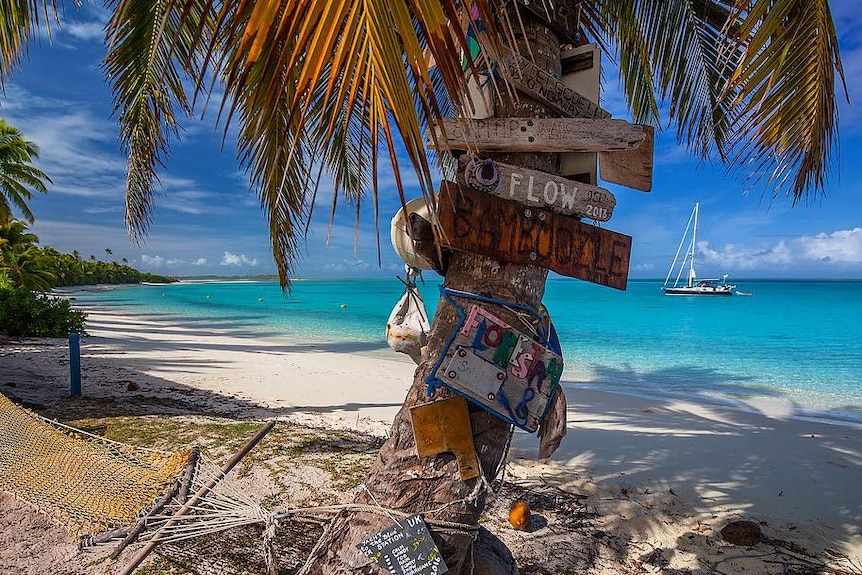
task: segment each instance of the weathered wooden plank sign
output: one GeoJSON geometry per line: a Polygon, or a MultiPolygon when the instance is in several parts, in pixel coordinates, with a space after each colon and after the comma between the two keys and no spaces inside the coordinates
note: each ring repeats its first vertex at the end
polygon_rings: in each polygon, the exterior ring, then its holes
{"type": "Polygon", "coordinates": [[[654,143],[653,127],[643,126],[646,136],[643,144],[632,151],[599,154],[599,167],[602,180],[618,184],[647,192],[651,191],[652,183],[654,143]]]}
{"type": "Polygon", "coordinates": [[[550,269],[564,275],[623,290],[626,288],[631,246],[631,237],[583,223],[574,217],[556,214],[552,211],[530,208],[450,182],[443,182],[438,199],[438,213],[444,234],[440,242],[452,249],[475,252],[507,262],[536,265],[550,269]]]}
{"type": "Polygon", "coordinates": [[[609,221],[617,202],[612,193],[605,189],[538,171],[489,160],[479,160],[473,161],[462,155],[459,164],[462,169],[458,173],[460,184],[468,186],[482,174],[474,174],[476,170],[494,170],[498,182],[496,188],[486,190],[488,193],[526,205],[550,210],[556,213],[588,218],[600,221],[609,221]]]}
{"type": "Polygon", "coordinates": [[[488,309],[473,304],[455,333],[432,376],[479,405],[505,420],[527,431],[535,432],[559,387],[559,381],[563,368],[563,361],[561,356],[527,335],[513,328],[488,309]]]}
{"type": "MultiPolygon", "coordinates": [[[[443,119],[436,129],[438,141],[447,143],[450,148],[463,150],[472,149],[489,151],[536,152],[607,151],[620,151],[633,150],[642,144],[647,136],[643,126],[631,124],[623,120],[567,118],[539,119],[521,118],[491,118],[482,120],[443,119]]],[[[432,140],[428,146],[435,147],[432,140]]]]}
{"type": "Polygon", "coordinates": [[[557,112],[568,117],[609,119],[611,114],[602,109],[592,100],[575,90],[559,79],[538,67],[526,58],[509,50],[505,60],[506,67],[517,89],[538,100],[557,112]]]}
{"type": "MultiPolygon", "coordinates": [[[[577,47],[561,54],[561,82],[567,86],[596,104],[599,104],[601,76],[601,54],[596,44],[592,43],[577,47]]],[[[596,185],[597,181],[597,158],[595,153],[561,153],[560,160],[560,173],[564,176],[576,176],[577,180],[596,185]]]]}
{"type": "Polygon", "coordinates": [[[516,0],[515,4],[518,9],[523,10],[534,16],[560,35],[560,43],[568,42],[577,43],[579,38],[578,23],[578,8],[575,1],[570,0],[516,0]]]}
{"type": "Polygon", "coordinates": [[[421,515],[416,515],[402,519],[398,524],[372,535],[358,544],[357,548],[369,558],[394,575],[441,575],[448,570],[440,552],[433,540],[421,515]]]}
{"type": "Polygon", "coordinates": [[[472,429],[465,399],[457,396],[427,404],[411,407],[410,412],[418,457],[426,457],[448,452],[453,453],[458,463],[460,478],[465,481],[480,476],[480,470],[474,445],[472,429]]]}

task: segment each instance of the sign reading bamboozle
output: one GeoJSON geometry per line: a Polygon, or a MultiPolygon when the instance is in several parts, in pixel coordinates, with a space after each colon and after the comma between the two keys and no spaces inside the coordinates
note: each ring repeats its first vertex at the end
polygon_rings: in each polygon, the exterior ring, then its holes
{"type": "Polygon", "coordinates": [[[505,420],[527,431],[535,432],[558,388],[563,366],[563,357],[530,337],[518,331],[488,310],[474,303],[455,333],[431,377],[441,382],[505,420]]]}
{"type": "Polygon", "coordinates": [[[534,265],[548,268],[564,275],[623,290],[626,286],[631,248],[631,237],[581,222],[578,218],[557,214],[551,211],[528,207],[450,182],[443,182],[438,200],[438,213],[444,234],[441,242],[451,249],[474,252],[507,262],[534,265]]]}

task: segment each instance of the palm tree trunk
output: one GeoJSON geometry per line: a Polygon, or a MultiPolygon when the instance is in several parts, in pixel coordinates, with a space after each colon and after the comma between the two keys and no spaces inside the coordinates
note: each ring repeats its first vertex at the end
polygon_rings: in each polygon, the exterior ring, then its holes
{"type": "MultiPolygon", "coordinates": [[[[441,297],[423,358],[414,375],[414,381],[403,406],[395,418],[389,438],[382,447],[363,489],[356,497],[355,503],[377,507],[378,512],[347,510],[335,518],[309,560],[307,573],[322,574],[366,573],[377,572],[379,568],[357,549],[356,545],[367,537],[392,525],[393,521],[384,511],[391,509],[411,514],[423,513],[450,573],[470,572],[479,561],[469,553],[477,531],[434,527],[442,522],[475,526],[485,506],[486,490],[475,490],[478,479],[461,481],[454,455],[448,453],[426,458],[417,458],[409,408],[429,402],[426,380],[445,347],[460,318],[455,309],[441,297]]],[[[443,284],[449,288],[538,308],[544,293],[547,270],[533,266],[509,264],[475,254],[458,252],[452,254],[443,284]]],[[[469,411],[476,450],[486,482],[491,482],[505,453],[511,427],[507,422],[470,403],[469,411]]],[[[555,34],[543,26],[526,21],[522,40],[529,43],[531,52],[520,46],[523,53],[532,53],[538,65],[559,74],[559,43],[555,34]]],[[[558,172],[558,157],[551,154],[522,154],[496,154],[500,161],[549,172],[558,172]]],[[[539,103],[522,96],[517,102],[498,104],[497,117],[550,117],[549,111],[539,103]]],[[[499,568],[485,573],[517,573],[513,560],[509,556],[498,562],[499,568]]],[[[504,321],[517,325],[516,319],[505,311],[494,309],[504,321]]],[[[436,397],[449,392],[438,390],[436,397]]]]}

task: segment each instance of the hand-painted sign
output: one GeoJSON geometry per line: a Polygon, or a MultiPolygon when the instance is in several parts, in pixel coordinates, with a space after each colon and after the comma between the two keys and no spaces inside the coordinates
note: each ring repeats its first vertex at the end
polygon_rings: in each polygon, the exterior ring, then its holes
{"type": "Polygon", "coordinates": [[[534,432],[558,389],[563,367],[562,357],[537,341],[515,329],[487,309],[474,304],[455,333],[431,377],[444,383],[457,392],[502,418],[527,431],[534,432]]]}
{"type": "Polygon", "coordinates": [[[609,221],[617,202],[615,197],[608,190],[538,171],[489,160],[471,160],[464,154],[460,160],[459,183],[526,205],[548,209],[556,213],[588,218],[599,221],[609,221]],[[496,185],[477,188],[472,182],[485,181],[491,177],[496,178],[496,185]],[[484,180],[482,174],[476,171],[493,172],[484,180]]]}
{"type": "Polygon", "coordinates": [[[557,112],[571,118],[598,118],[605,119],[610,118],[611,114],[602,109],[592,100],[575,90],[559,79],[535,65],[526,58],[511,51],[506,56],[506,69],[510,75],[517,89],[538,100],[557,112]]]}
{"type": "Polygon", "coordinates": [[[460,478],[465,481],[480,476],[480,471],[475,448],[469,414],[464,397],[454,396],[446,399],[427,404],[411,407],[410,413],[418,457],[425,457],[447,452],[453,453],[458,463],[460,478]]]}
{"type": "Polygon", "coordinates": [[[439,575],[446,573],[448,569],[421,516],[415,515],[401,520],[399,524],[377,533],[359,543],[357,546],[361,552],[394,575],[439,575]]]}
{"type": "Polygon", "coordinates": [[[577,218],[535,208],[530,208],[450,182],[443,182],[438,199],[438,214],[443,230],[442,244],[453,249],[478,253],[507,262],[536,265],[554,270],[560,274],[624,290],[626,286],[631,248],[631,237],[580,222],[577,218]]]}
{"type": "MultiPolygon", "coordinates": [[[[549,118],[543,119],[521,118],[493,118],[481,120],[451,119],[442,119],[436,129],[437,141],[453,149],[524,152],[622,151],[633,150],[640,146],[648,136],[643,126],[631,124],[623,120],[572,118],[549,118]]],[[[428,147],[436,147],[432,139],[428,147]]]]}

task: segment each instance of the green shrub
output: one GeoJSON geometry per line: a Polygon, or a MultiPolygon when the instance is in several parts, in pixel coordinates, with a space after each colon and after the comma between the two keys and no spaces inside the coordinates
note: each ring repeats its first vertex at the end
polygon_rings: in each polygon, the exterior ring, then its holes
{"type": "Polygon", "coordinates": [[[44,295],[39,295],[24,288],[0,289],[0,332],[12,336],[39,337],[66,337],[72,332],[86,334],[84,327],[86,316],[84,312],[73,310],[68,300],[44,295]]]}

